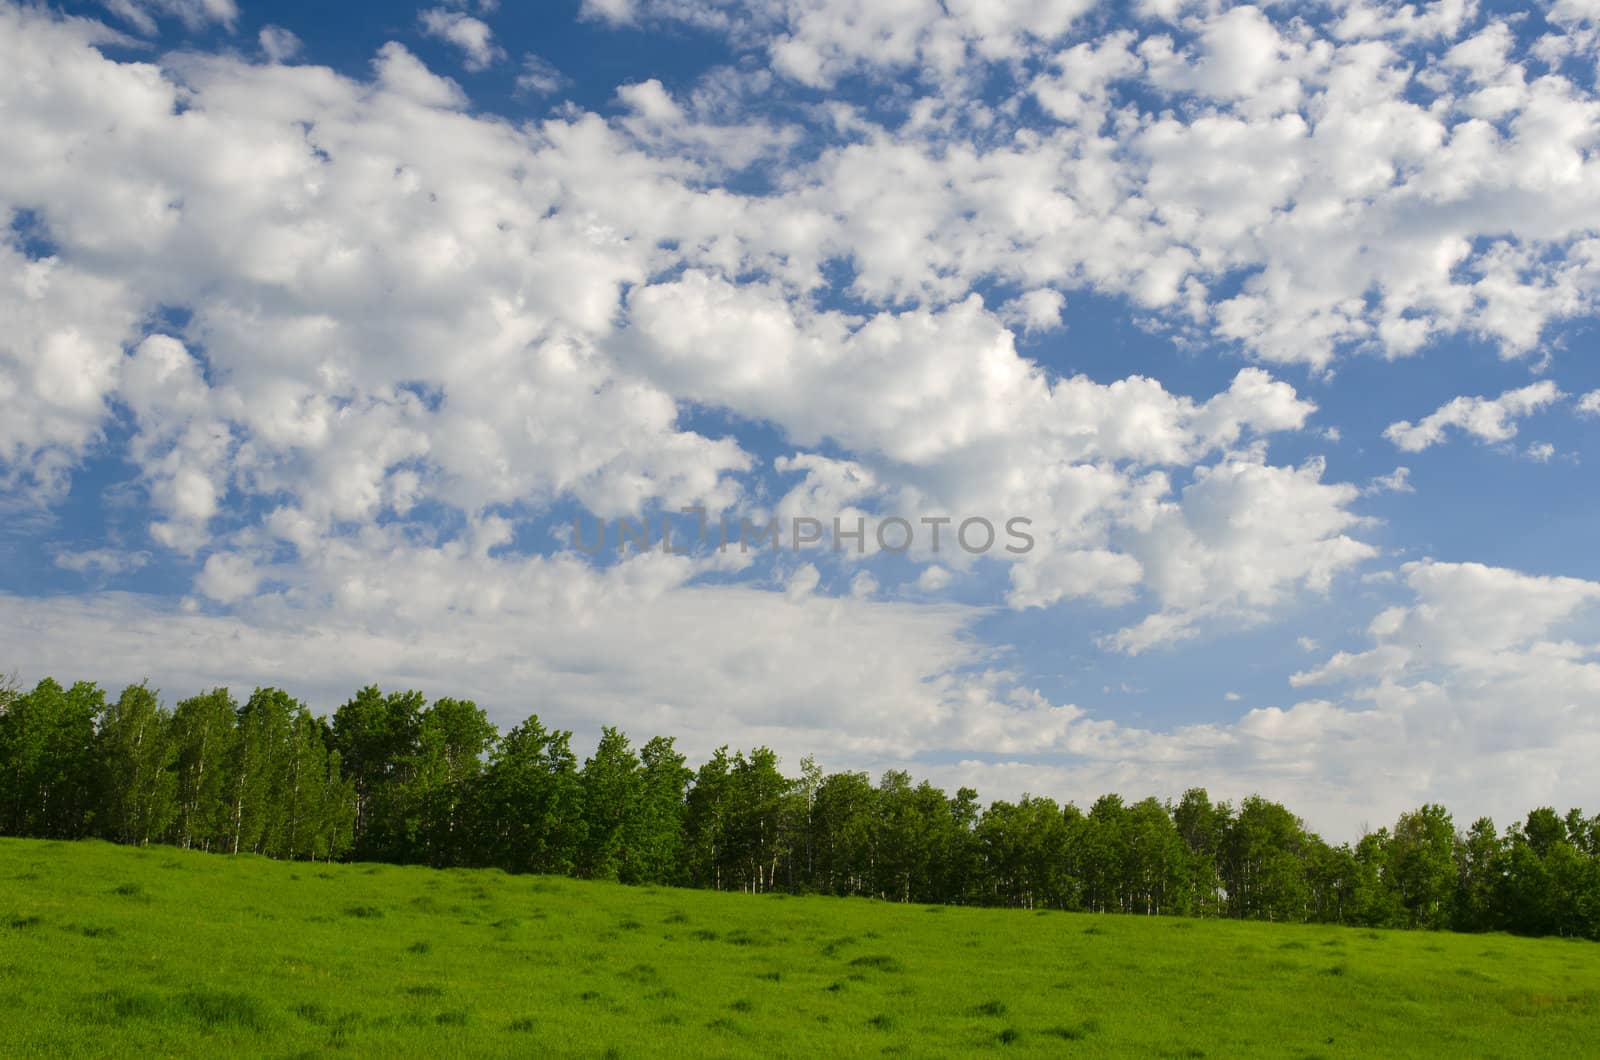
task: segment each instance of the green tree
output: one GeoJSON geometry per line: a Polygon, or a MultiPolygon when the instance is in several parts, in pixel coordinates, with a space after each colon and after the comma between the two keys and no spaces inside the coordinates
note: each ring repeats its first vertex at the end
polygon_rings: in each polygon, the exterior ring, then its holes
{"type": "Polygon", "coordinates": [[[426,704],[425,696],[416,691],[383,694],[376,686],[368,686],[336,710],[332,723],[332,746],[338,752],[344,774],[350,778],[355,792],[355,849],[359,857],[402,860],[406,857],[405,790],[412,779],[419,760],[421,720],[426,704]]]}
{"type": "Polygon", "coordinates": [[[1224,844],[1223,875],[1228,894],[1231,915],[1241,918],[1299,922],[1310,918],[1311,897],[1305,863],[1312,847],[1302,822],[1285,807],[1256,795],[1242,801],[1224,844]]]}
{"type": "Polygon", "coordinates": [[[1392,872],[1392,838],[1386,826],[1375,832],[1364,834],[1356,845],[1354,852],[1360,871],[1356,879],[1357,885],[1350,904],[1354,907],[1356,922],[1375,927],[1400,927],[1406,923],[1406,915],[1392,872]]]}
{"type": "Polygon", "coordinates": [[[1128,874],[1130,858],[1127,810],[1120,795],[1108,794],[1096,799],[1080,828],[1077,861],[1083,884],[1083,897],[1087,910],[1093,912],[1128,912],[1131,904],[1131,886],[1128,874]]]}
{"type": "Polygon", "coordinates": [[[172,740],[177,754],[177,790],[178,812],[174,835],[181,846],[202,849],[228,849],[229,794],[231,787],[229,772],[238,707],[227,689],[221,688],[181,701],[174,710],[171,725],[172,740]]]}
{"type": "Polygon", "coordinates": [[[1448,926],[1453,916],[1453,902],[1458,884],[1455,831],[1450,814],[1439,804],[1427,804],[1416,811],[1400,815],[1392,835],[1389,856],[1389,870],[1410,926],[1433,929],[1448,926]]]}
{"type": "Polygon", "coordinates": [[[675,749],[673,738],[656,736],[643,747],[640,756],[642,769],[641,784],[635,812],[629,824],[630,873],[624,881],[642,883],[679,883],[682,867],[686,791],[693,774],[687,767],[685,757],[675,749]]]}
{"type": "Polygon", "coordinates": [[[603,728],[595,754],[586,760],[581,774],[585,829],[578,866],[580,874],[591,878],[612,880],[634,877],[632,840],[637,837],[630,825],[636,818],[643,789],[642,767],[626,736],[617,729],[609,726],[603,728]]]}
{"type": "Polygon", "coordinates": [[[1358,923],[1362,906],[1362,892],[1368,877],[1367,871],[1347,843],[1334,848],[1319,842],[1313,845],[1308,860],[1308,883],[1311,891],[1312,919],[1326,923],[1358,923]]]}
{"type": "Polygon", "coordinates": [[[975,834],[989,881],[983,893],[987,902],[1026,908],[1076,908],[1081,900],[1081,878],[1069,870],[1069,856],[1074,834],[1068,824],[1073,819],[1052,800],[1025,795],[1015,804],[1000,799],[990,805],[976,823],[975,834]]]}
{"type": "Polygon", "coordinates": [[[814,870],[810,884],[821,892],[842,896],[866,893],[874,874],[875,793],[870,780],[864,772],[832,773],[821,780],[812,801],[810,829],[814,870]]]}
{"type": "Polygon", "coordinates": [[[1507,831],[1505,868],[1498,881],[1499,926],[1518,934],[1600,938],[1600,865],[1580,846],[1588,841],[1577,810],[1564,819],[1548,806],[1532,810],[1523,824],[1507,831]],[[1574,845],[1569,820],[1580,825],[1577,836],[1580,845],[1574,845]]]}
{"type": "Polygon", "coordinates": [[[1129,886],[1129,911],[1149,915],[1183,911],[1186,900],[1185,876],[1187,867],[1186,847],[1166,807],[1153,798],[1146,798],[1128,808],[1125,822],[1127,849],[1126,876],[1129,886]]]}
{"type": "Polygon", "coordinates": [[[730,760],[727,747],[720,747],[698,770],[686,799],[685,840],[689,878],[694,885],[720,890],[736,886],[738,847],[733,840],[736,802],[733,790],[730,760]]]}
{"type": "Polygon", "coordinates": [[[1483,817],[1473,822],[1457,849],[1457,889],[1452,927],[1464,931],[1485,931],[1494,929],[1496,919],[1495,896],[1504,870],[1505,849],[1491,819],[1483,817]]]}
{"type": "Polygon", "coordinates": [[[348,847],[353,835],[357,799],[352,782],[341,776],[341,757],[337,750],[330,750],[331,730],[302,706],[293,716],[284,772],[282,798],[282,822],[276,846],[271,852],[276,856],[307,859],[326,858],[348,847]]]}
{"type": "Polygon", "coordinates": [[[978,794],[975,789],[964,786],[958,789],[955,796],[945,799],[947,822],[940,861],[942,876],[941,891],[936,900],[947,903],[964,904],[972,900],[980,888],[982,867],[980,850],[975,833],[980,813],[978,794]]]}
{"type": "Polygon", "coordinates": [[[80,682],[67,689],[47,677],[25,695],[12,695],[0,722],[0,762],[4,827],[10,834],[59,838],[78,838],[91,832],[98,801],[95,722],[104,708],[103,692],[93,683],[80,682]]]}
{"type": "Polygon", "coordinates": [[[479,863],[494,864],[513,872],[571,873],[576,867],[584,839],[583,792],[574,754],[570,747],[571,732],[546,730],[536,715],[501,736],[494,746],[476,791],[479,863]]]}
{"type": "Polygon", "coordinates": [[[418,747],[404,795],[407,858],[436,866],[462,864],[474,860],[473,835],[480,830],[471,817],[476,809],[474,798],[485,755],[496,734],[484,711],[471,701],[445,697],[435,701],[421,716],[418,734],[418,747]]]}
{"type": "Polygon", "coordinates": [[[732,817],[728,838],[740,887],[755,892],[770,891],[775,885],[780,864],[789,852],[782,839],[790,832],[785,826],[788,794],[793,784],[779,772],[777,755],[768,748],[758,747],[746,755],[741,752],[734,757],[730,771],[732,817]]]}
{"type": "Polygon", "coordinates": [[[123,843],[144,845],[163,836],[178,816],[178,750],[174,741],[170,715],[160,706],[155,692],[143,684],[130,686],[101,715],[97,740],[97,756],[101,770],[102,825],[105,836],[123,843]]]}
{"type": "Polygon", "coordinates": [[[277,851],[288,816],[286,796],[293,749],[291,744],[294,716],[304,708],[287,693],[275,688],[257,688],[238,712],[229,759],[232,853],[277,851]]]}
{"type": "Polygon", "coordinates": [[[1186,892],[1182,905],[1186,912],[1200,916],[1214,916],[1226,913],[1226,897],[1220,873],[1220,863],[1225,839],[1231,826],[1231,808],[1227,803],[1213,804],[1204,788],[1191,788],[1186,791],[1172,813],[1174,825],[1188,853],[1183,879],[1186,892]]]}

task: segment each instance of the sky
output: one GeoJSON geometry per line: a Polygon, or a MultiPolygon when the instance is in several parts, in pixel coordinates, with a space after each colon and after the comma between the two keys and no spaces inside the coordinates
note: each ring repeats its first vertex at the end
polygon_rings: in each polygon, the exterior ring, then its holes
{"type": "Polygon", "coordinates": [[[1263,794],[1286,803],[1332,841],[1350,840],[1429,800],[1507,823],[1539,805],[1595,807],[1600,735],[1600,369],[1592,350],[1600,304],[1600,1],[1264,4],[1146,0],[578,0],[323,4],[164,0],[0,3],[0,669],[120,687],[146,679],[170,702],[213,686],[277,685],[328,713],[366,683],[476,699],[502,727],[536,713],[587,747],[603,724],[674,737],[693,760],[721,745],[773,747],[791,771],[809,753],[826,769],[899,769],[991,798],[1263,794]],[[697,539],[695,509],[733,525],[733,546],[697,539]],[[651,526],[650,549],[617,547],[617,520],[651,526]],[[740,547],[741,520],[780,536],[740,547]]]}

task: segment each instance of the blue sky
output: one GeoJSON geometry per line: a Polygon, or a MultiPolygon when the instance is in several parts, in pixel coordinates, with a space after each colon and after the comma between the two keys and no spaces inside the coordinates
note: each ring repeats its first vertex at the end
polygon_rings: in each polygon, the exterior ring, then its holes
{"type": "Polygon", "coordinates": [[[367,682],[475,697],[504,725],[533,711],[588,738],[603,723],[674,735],[696,756],[727,740],[843,768],[902,768],[995,795],[1176,794],[1190,784],[1281,798],[1339,837],[1431,798],[1471,816],[1593,801],[1587,763],[1600,748],[1596,464],[1600,375],[1591,352],[1600,279],[1600,31],[1596,4],[1192,3],[587,0],[552,4],[256,5],[232,0],[124,0],[0,9],[1,106],[18,118],[0,151],[0,208],[8,218],[0,287],[0,641],[23,678],[149,679],[174,699],[211,684],[280,683],[324,711],[367,682]],[[771,552],[586,557],[566,545],[573,519],[659,518],[689,504],[751,518],[1029,517],[1038,545],[1022,557],[771,552]]]}

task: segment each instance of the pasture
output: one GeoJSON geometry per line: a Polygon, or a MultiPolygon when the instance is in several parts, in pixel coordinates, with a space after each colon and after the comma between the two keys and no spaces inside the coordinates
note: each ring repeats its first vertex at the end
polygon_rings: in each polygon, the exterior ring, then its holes
{"type": "Polygon", "coordinates": [[[291,862],[104,844],[0,839],[0,1055],[527,1056],[1131,1056],[1581,1056],[1600,1052],[1600,948],[1592,943],[1311,926],[896,905],[870,901],[643,888],[488,871],[291,862]]]}

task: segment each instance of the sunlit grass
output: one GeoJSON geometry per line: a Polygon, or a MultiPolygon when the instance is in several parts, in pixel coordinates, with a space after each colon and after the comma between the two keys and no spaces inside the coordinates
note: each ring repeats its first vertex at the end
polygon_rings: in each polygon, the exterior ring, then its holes
{"type": "Polygon", "coordinates": [[[952,1055],[1212,1056],[1593,1056],[1600,1041],[1600,948],[1591,943],[1262,924],[903,906],[861,901],[636,888],[481,871],[293,863],[101,844],[0,840],[0,1055],[266,1054],[735,1056],[952,1055]]]}

